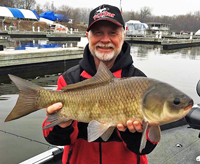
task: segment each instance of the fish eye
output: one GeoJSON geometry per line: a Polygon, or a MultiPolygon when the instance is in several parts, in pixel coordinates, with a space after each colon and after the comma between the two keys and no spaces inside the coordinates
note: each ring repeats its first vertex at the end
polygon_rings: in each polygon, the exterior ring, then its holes
{"type": "Polygon", "coordinates": [[[175,105],[179,105],[181,101],[180,100],[179,98],[175,98],[173,102],[175,105]]]}

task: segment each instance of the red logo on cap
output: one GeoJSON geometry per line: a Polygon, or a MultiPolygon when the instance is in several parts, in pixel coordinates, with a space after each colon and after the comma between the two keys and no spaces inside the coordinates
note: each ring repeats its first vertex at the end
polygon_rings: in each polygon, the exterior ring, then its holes
{"type": "Polygon", "coordinates": [[[100,9],[96,12],[97,14],[93,16],[93,18],[94,20],[99,18],[108,17],[114,18],[115,14],[113,13],[111,13],[107,11],[106,10],[105,12],[106,8],[102,8],[104,9],[100,9]]]}

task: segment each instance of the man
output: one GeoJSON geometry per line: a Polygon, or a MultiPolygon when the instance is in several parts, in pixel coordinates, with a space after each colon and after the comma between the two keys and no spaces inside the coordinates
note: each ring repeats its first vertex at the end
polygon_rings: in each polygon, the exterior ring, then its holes
{"type": "MultiPolygon", "coordinates": [[[[63,163],[80,164],[94,164],[98,163],[103,164],[144,164],[148,163],[145,154],[150,153],[155,147],[157,143],[154,143],[148,139],[146,146],[140,154],[139,151],[140,143],[143,129],[141,123],[138,121],[127,120],[127,127],[125,127],[119,123],[117,127],[107,142],[104,142],[101,138],[89,143],[87,140],[87,124],[71,120],[60,124],[50,129],[44,130],[45,139],[50,143],[56,145],[65,145],[63,156],[63,163]]],[[[94,76],[101,60],[117,78],[136,76],[145,76],[145,74],[131,64],[133,63],[130,53],[130,47],[128,43],[124,41],[125,37],[124,26],[124,22],[119,9],[116,7],[108,5],[102,5],[91,11],[89,18],[89,25],[86,33],[89,43],[85,48],[83,58],[79,63],[79,65],[72,67],[61,75],[58,80],[58,90],[67,85],[81,81],[94,76]]],[[[47,108],[47,114],[50,114],[63,107],[61,103],[57,103],[47,108]]],[[[147,133],[147,139],[148,137],[148,131],[147,133]]],[[[43,126],[45,126],[45,121],[43,126]]]]}

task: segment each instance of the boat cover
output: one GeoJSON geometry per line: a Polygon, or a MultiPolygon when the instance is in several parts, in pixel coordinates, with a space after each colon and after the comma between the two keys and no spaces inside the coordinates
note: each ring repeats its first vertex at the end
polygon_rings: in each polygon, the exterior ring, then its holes
{"type": "Polygon", "coordinates": [[[62,14],[55,14],[55,15],[58,19],[60,21],[67,21],[68,23],[69,20],[67,16],[62,14]]]}
{"type": "Polygon", "coordinates": [[[55,16],[53,11],[47,11],[42,13],[39,15],[39,16],[46,19],[54,21],[58,18],[55,16]]]}
{"type": "Polygon", "coordinates": [[[43,18],[53,21],[59,20],[60,21],[67,21],[68,23],[69,20],[67,16],[62,14],[54,14],[54,12],[52,11],[47,11],[42,13],[39,15],[42,19],[43,18]]]}
{"type": "Polygon", "coordinates": [[[38,20],[39,18],[39,17],[35,11],[33,10],[22,9],[14,8],[0,6],[0,17],[7,17],[16,18],[29,19],[38,20]]]}

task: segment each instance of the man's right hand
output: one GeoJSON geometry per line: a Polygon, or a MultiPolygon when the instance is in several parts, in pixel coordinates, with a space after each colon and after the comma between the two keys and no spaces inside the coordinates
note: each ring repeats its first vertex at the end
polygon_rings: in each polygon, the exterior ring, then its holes
{"type": "MultiPolygon", "coordinates": [[[[63,106],[61,102],[57,102],[59,103],[56,103],[48,107],[47,107],[46,111],[48,117],[49,114],[51,114],[61,109],[63,106]]],[[[65,128],[71,124],[72,122],[72,120],[70,120],[59,124],[60,127],[65,128]]]]}

